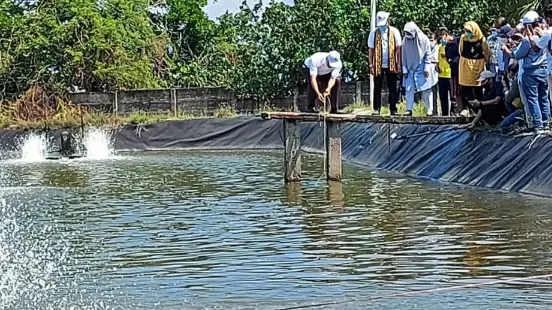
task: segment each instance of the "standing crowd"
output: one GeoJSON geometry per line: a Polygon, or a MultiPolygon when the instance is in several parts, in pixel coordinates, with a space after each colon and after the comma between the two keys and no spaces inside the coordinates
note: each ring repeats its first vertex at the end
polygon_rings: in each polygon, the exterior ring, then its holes
{"type": "MultiPolygon", "coordinates": [[[[374,78],[373,115],[380,115],[384,80],[388,91],[388,101],[391,115],[397,115],[397,105],[404,95],[406,102],[406,115],[411,116],[416,99],[425,102],[428,116],[441,114],[442,116],[459,115],[465,116],[476,115],[473,124],[480,122],[493,126],[499,125],[506,132],[516,125],[538,132],[548,129],[550,124],[550,97],[552,85],[552,6],[541,16],[535,11],[528,11],[514,28],[503,18],[498,18],[486,37],[477,23],[472,21],[465,23],[462,35],[455,35],[445,27],[440,28],[437,33],[422,30],[412,21],[405,25],[402,33],[390,24],[390,14],[386,12],[377,12],[376,27],[368,36],[368,59],[371,74],[374,78]]],[[[316,101],[324,102],[329,97],[331,104],[331,113],[338,113],[342,63],[339,52],[334,51],[327,53],[317,53],[306,59],[303,66],[308,85],[307,99],[309,111],[315,111],[316,101]],[[324,90],[319,89],[319,84],[326,86],[324,90]]]]}

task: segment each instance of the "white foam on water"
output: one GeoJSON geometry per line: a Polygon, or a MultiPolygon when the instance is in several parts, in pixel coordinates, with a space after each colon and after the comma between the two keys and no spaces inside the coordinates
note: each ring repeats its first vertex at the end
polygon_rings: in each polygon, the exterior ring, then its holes
{"type": "Polygon", "coordinates": [[[112,135],[107,131],[100,128],[89,128],[84,136],[83,143],[86,150],[86,159],[92,159],[97,160],[104,159],[108,159],[114,156],[114,151],[113,146],[112,135]]]}
{"type": "Polygon", "coordinates": [[[70,241],[76,233],[65,233],[62,227],[55,221],[48,220],[44,222],[37,221],[37,217],[48,217],[36,203],[29,204],[0,196],[0,309],[16,309],[20,310],[41,309],[47,310],[62,309],[108,309],[105,302],[100,299],[92,300],[79,287],[80,277],[69,269],[79,262],[74,256],[70,241]]]}
{"type": "Polygon", "coordinates": [[[21,155],[20,159],[24,162],[40,162],[46,160],[47,152],[47,139],[45,134],[39,134],[31,133],[31,134],[23,138],[20,142],[18,147],[21,155]]]}

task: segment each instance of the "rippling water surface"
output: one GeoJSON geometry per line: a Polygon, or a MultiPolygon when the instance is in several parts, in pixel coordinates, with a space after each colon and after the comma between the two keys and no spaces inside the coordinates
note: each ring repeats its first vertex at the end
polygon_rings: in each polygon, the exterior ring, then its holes
{"type": "Polygon", "coordinates": [[[282,155],[278,153],[230,152],[165,152],[160,153],[138,153],[107,160],[39,163],[31,164],[0,162],[0,309],[282,309],[319,303],[346,303],[314,307],[321,309],[550,309],[552,305],[552,282],[546,279],[402,297],[368,300],[375,296],[384,296],[413,291],[552,273],[552,201],[499,192],[468,188],[412,179],[353,166],[344,166],[344,184],[319,181],[323,163],[318,157],[305,157],[304,182],[285,186],[282,181],[282,155]]]}

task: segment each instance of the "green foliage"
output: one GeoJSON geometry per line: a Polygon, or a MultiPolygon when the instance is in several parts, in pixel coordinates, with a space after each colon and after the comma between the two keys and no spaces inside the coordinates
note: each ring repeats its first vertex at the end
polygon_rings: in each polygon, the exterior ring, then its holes
{"type": "Polygon", "coordinates": [[[147,14],[148,0],[106,0],[99,2],[92,0],[57,0],[55,1],[41,1],[40,6],[24,8],[15,15],[7,14],[0,18],[0,22],[4,25],[0,50],[0,83],[7,94],[19,94],[35,83],[53,86],[57,88],[79,88],[91,91],[153,87],[165,87],[163,71],[166,40],[163,35],[155,35],[147,14]]]}
{"type": "MultiPolygon", "coordinates": [[[[314,52],[334,50],[341,52],[345,67],[343,73],[346,80],[366,79],[368,71],[366,59],[368,34],[370,23],[370,0],[296,0],[294,6],[272,1],[266,10],[260,3],[250,6],[244,1],[238,14],[224,14],[216,23],[208,19],[202,10],[208,0],[167,0],[161,1],[139,0],[46,0],[36,1],[0,0],[0,91],[3,97],[22,94],[33,85],[56,91],[78,89],[89,91],[123,90],[140,88],[221,86],[233,89],[238,96],[254,97],[261,105],[278,96],[290,96],[294,88],[302,79],[300,72],[304,60],[314,52]]],[[[379,0],[377,9],[391,12],[391,23],[400,30],[407,21],[414,21],[423,29],[435,30],[442,25],[459,31],[467,20],[477,21],[485,32],[497,16],[506,15],[514,25],[523,12],[533,8],[540,9],[549,1],[530,0],[508,1],[429,0],[425,1],[393,0],[379,0]]]]}

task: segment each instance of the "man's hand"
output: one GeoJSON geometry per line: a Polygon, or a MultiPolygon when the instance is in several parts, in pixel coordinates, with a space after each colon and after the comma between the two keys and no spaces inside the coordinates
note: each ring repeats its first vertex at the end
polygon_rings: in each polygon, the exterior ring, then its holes
{"type": "Polygon", "coordinates": [[[374,66],[370,65],[369,69],[370,67],[370,73],[373,77],[375,74],[375,70],[374,66]]]}
{"type": "Polygon", "coordinates": [[[542,37],[543,33],[542,29],[539,27],[540,28],[535,28],[534,30],[534,34],[539,35],[537,36],[542,37]]]}
{"type": "Polygon", "coordinates": [[[424,71],[424,76],[425,78],[429,78],[430,73],[426,71],[425,73],[424,71]]]}
{"type": "Polygon", "coordinates": [[[324,95],[323,94],[319,92],[317,95],[318,100],[322,103],[324,103],[325,99],[324,95]]]}
{"type": "Polygon", "coordinates": [[[330,95],[330,91],[332,91],[330,89],[326,89],[323,94],[324,98],[324,99],[330,95]]]}
{"type": "Polygon", "coordinates": [[[533,34],[533,29],[531,25],[526,25],[524,29],[525,29],[525,33],[528,37],[529,35],[529,40],[530,38],[533,34]]]}

